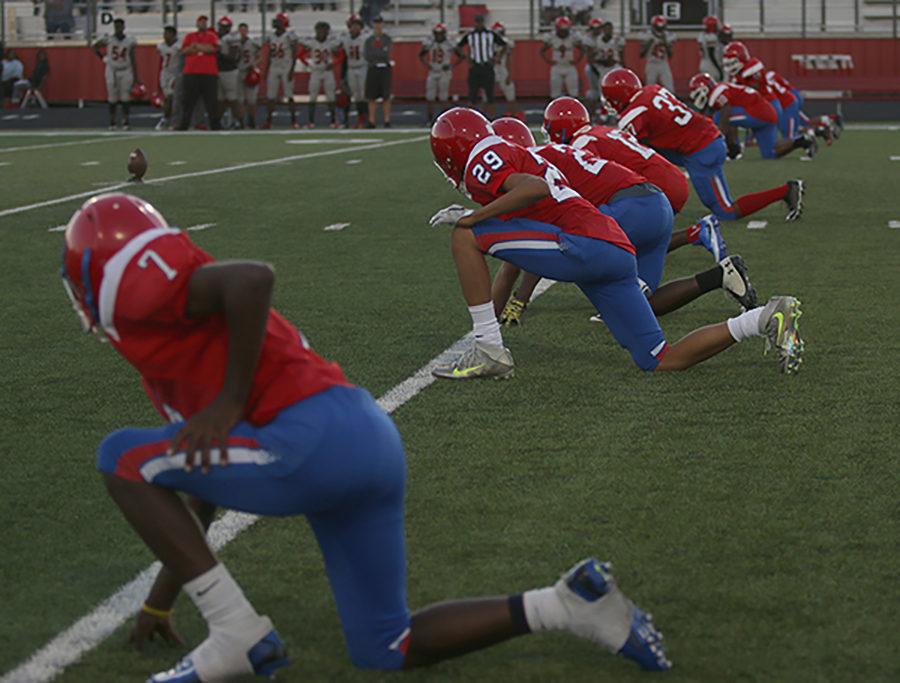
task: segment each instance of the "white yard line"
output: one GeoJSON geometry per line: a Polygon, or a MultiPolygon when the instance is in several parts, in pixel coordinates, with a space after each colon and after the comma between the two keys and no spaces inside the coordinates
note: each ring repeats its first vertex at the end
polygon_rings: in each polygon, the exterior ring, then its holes
{"type": "MultiPolygon", "coordinates": [[[[94,139],[66,141],[67,142],[46,143],[13,147],[0,148],[0,153],[4,153],[55,148],[78,145],[83,145],[143,137],[147,135],[137,134],[125,134],[127,135],[105,136],[94,139]]],[[[27,136],[32,134],[24,132],[20,135],[27,136]]]]}
{"type": "MultiPolygon", "coordinates": [[[[160,565],[156,561],[87,614],[40,648],[27,660],[0,678],[0,683],[46,683],[60,674],[69,666],[80,660],[82,656],[99,645],[136,612],[151,586],[160,565]]],[[[431,371],[436,367],[451,362],[473,342],[471,331],[434,358],[416,372],[386,392],[377,402],[389,415],[436,381],[431,371]]],[[[260,519],[247,513],[228,512],[210,527],[209,539],[212,546],[217,552],[260,519]]],[[[547,290],[555,282],[542,279],[532,296],[532,300],[547,290]]]]}
{"type": "MultiPolygon", "coordinates": [[[[159,184],[179,180],[233,172],[313,158],[360,152],[427,140],[427,136],[415,137],[362,146],[345,147],[336,149],[295,155],[273,159],[238,164],[230,166],[155,178],[144,181],[144,185],[159,184]]],[[[131,183],[123,182],[104,187],[0,211],[0,218],[96,195],[127,187],[132,187],[131,183]]]]}

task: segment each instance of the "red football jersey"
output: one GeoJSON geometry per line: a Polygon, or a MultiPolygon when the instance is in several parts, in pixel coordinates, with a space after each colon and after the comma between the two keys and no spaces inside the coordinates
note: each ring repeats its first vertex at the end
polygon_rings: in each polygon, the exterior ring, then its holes
{"type": "MultiPolygon", "coordinates": [[[[228,348],[227,326],[223,313],[201,321],[188,319],[185,315],[189,281],[194,271],[214,259],[190,241],[184,233],[172,228],[158,228],[138,234],[106,263],[98,297],[101,324],[111,344],[141,375],[145,389],[158,411],[170,421],[186,419],[208,405],[220,391],[224,382],[228,348]]],[[[348,384],[340,368],[315,354],[298,331],[275,311],[271,309],[260,356],[243,418],[257,426],[271,421],[281,409],[333,386],[348,384]]]]}
{"type": "Polygon", "coordinates": [[[748,115],[765,122],[776,124],[778,120],[777,113],[772,105],[767,101],[753,88],[729,83],[719,83],[709,95],[709,103],[713,110],[717,110],[727,105],[742,107],[748,115]]]}
{"type": "Polygon", "coordinates": [[[691,154],[705,147],[721,135],[715,123],[706,116],[692,111],[667,90],[659,85],[644,86],[622,114],[618,127],[624,130],[631,129],[637,139],[658,149],[670,150],[684,154],[691,154]]]}
{"type": "Polygon", "coordinates": [[[606,126],[587,126],[576,132],[572,146],[579,149],[583,149],[601,158],[608,159],[628,168],[644,177],[662,190],[669,200],[675,213],[679,212],[689,197],[689,186],[686,178],[680,169],[652,149],[642,145],[628,132],[606,126]]]}
{"type": "Polygon", "coordinates": [[[796,101],[796,97],[791,90],[791,84],[776,72],[771,70],[765,72],[765,80],[770,89],[777,97],[783,108],[790,106],[796,101]]]}
{"type": "Polygon", "coordinates": [[[758,59],[752,58],[747,64],[742,71],[734,77],[735,83],[754,88],[765,100],[769,101],[778,100],[777,94],[772,90],[765,77],[765,65],[758,59]]]}
{"type": "MultiPolygon", "coordinates": [[[[523,218],[556,226],[563,232],[607,241],[635,254],[634,248],[625,234],[614,220],[602,214],[572,188],[563,174],[554,166],[533,152],[509,143],[498,136],[489,136],[478,143],[470,153],[463,178],[466,192],[473,201],[484,206],[503,195],[501,187],[508,176],[517,173],[529,174],[543,178],[550,187],[551,195],[532,205],[498,217],[503,220],[523,218]]],[[[486,252],[491,244],[488,239],[477,236],[480,246],[486,252]]]]}
{"type": "Polygon", "coordinates": [[[560,170],[575,190],[592,204],[596,206],[607,203],[617,191],[648,181],[647,179],[616,162],[601,158],[586,151],[565,145],[551,144],[532,148],[538,154],[560,170]]]}

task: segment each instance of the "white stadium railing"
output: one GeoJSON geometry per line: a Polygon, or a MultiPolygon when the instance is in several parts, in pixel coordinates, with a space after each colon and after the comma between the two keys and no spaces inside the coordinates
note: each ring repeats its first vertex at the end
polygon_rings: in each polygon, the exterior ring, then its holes
{"type": "Polygon", "coordinates": [[[651,15],[661,12],[669,13],[673,29],[698,30],[700,17],[714,13],[733,26],[736,34],[813,36],[830,35],[883,35],[897,37],[900,26],[900,0],[681,0],[677,2],[654,0],[299,0],[267,2],[235,0],[25,0],[0,0],[0,41],[9,44],[39,44],[51,40],[87,41],[110,30],[113,17],[124,17],[128,32],[143,42],[158,41],[163,25],[172,24],[184,28],[192,26],[200,13],[213,17],[228,14],[235,23],[247,22],[256,36],[267,31],[275,12],[284,11],[291,17],[292,24],[307,30],[317,21],[324,20],[340,30],[351,13],[363,14],[367,19],[374,13],[381,13],[392,35],[399,39],[423,37],[439,21],[446,23],[452,33],[459,28],[459,16],[474,5],[486,7],[489,22],[502,21],[510,35],[517,37],[536,36],[550,25],[555,17],[565,14],[582,23],[592,16],[613,21],[617,31],[633,34],[644,29],[651,15]]]}

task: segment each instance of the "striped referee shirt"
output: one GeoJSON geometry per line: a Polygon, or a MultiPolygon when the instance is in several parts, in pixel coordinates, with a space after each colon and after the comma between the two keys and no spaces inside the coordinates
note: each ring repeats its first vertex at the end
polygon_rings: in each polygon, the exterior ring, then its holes
{"type": "Polygon", "coordinates": [[[505,40],[493,31],[486,29],[480,30],[476,29],[463,36],[456,47],[461,51],[463,47],[468,46],[469,50],[469,57],[474,65],[494,64],[494,60],[495,46],[506,46],[505,40]]]}

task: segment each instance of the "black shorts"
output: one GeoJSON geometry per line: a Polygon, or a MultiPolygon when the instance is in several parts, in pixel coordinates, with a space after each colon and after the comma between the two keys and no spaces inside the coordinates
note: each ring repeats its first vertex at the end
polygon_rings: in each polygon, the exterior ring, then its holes
{"type": "Polygon", "coordinates": [[[495,77],[494,68],[492,64],[475,64],[470,66],[468,74],[469,99],[472,104],[478,103],[479,90],[483,90],[488,103],[494,103],[495,77]]]}
{"type": "Polygon", "coordinates": [[[367,71],[365,85],[365,95],[368,100],[375,100],[381,98],[388,100],[391,96],[392,69],[389,67],[376,67],[370,66],[367,71]]]}

